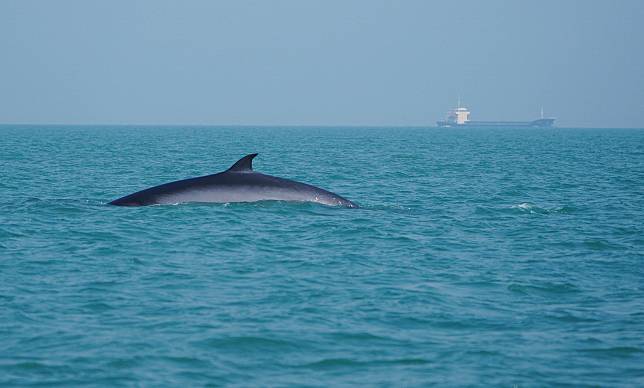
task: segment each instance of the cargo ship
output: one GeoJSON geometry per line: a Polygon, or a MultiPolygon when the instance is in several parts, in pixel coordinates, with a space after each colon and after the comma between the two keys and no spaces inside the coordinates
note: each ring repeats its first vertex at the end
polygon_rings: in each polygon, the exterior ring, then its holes
{"type": "Polygon", "coordinates": [[[539,119],[528,121],[484,121],[470,120],[470,111],[466,108],[460,106],[460,100],[457,108],[453,109],[449,111],[446,120],[437,121],[438,127],[483,127],[506,128],[517,128],[538,127],[542,128],[547,127],[553,127],[554,125],[555,118],[549,117],[547,118],[543,116],[543,107],[541,110],[541,116],[539,119]]]}

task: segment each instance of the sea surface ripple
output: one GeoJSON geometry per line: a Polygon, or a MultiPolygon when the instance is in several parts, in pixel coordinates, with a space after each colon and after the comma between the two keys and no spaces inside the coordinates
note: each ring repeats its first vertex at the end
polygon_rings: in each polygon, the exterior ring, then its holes
{"type": "Polygon", "coordinates": [[[0,127],[0,386],[57,385],[155,386],[160,385],[326,386],[347,385],[644,386],[644,130],[615,129],[478,129],[297,127],[5,126],[0,127]],[[199,204],[122,208],[106,205],[110,200],[156,184],[225,170],[243,155],[256,151],[255,170],[314,184],[359,203],[360,210],[297,203],[199,204]]]}

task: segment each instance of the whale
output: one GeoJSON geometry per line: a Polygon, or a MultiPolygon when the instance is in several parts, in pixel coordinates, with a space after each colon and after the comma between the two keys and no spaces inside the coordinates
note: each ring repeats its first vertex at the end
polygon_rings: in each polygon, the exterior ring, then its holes
{"type": "Polygon", "coordinates": [[[260,173],[253,170],[252,161],[259,154],[253,153],[243,157],[225,171],[209,175],[175,181],[148,188],[125,196],[109,202],[110,205],[135,207],[142,206],[165,204],[194,203],[225,203],[271,201],[313,202],[325,205],[353,208],[359,207],[354,203],[335,193],[304,183],[260,173]]]}

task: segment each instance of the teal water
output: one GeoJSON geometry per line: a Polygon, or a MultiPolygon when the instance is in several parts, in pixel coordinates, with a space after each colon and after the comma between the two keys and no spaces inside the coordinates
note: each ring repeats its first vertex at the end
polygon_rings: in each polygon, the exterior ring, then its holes
{"type": "Polygon", "coordinates": [[[126,385],[260,385],[347,385],[644,386],[644,131],[611,129],[544,129],[298,128],[1,126],[0,139],[0,385],[126,385]],[[246,153],[257,152],[255,170],[318,185],[359,203],[360,209],[335,208],[312,204],[270,202],[247,204],[195,204],[125,208],[105,205],[110,200],[159,183],[222,171],[246,153]]]}

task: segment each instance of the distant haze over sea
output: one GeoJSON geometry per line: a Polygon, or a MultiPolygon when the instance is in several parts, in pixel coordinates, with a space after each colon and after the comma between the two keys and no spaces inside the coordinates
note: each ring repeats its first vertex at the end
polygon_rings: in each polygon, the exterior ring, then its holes
{"type": "Polygon", "coordinates": [[[275,125],[319,125],[432,126],[456,105],[459,95],[476,120],[530,120],[538,118],[541,105],[560,127],[644,127],[644,2],[636,0],[510,2],[501,0],[444,2],[413,1],[291,1],[253,2],[196,0],[188,2],[142,0],[99,2],[61,0],[56,2],[7,0],[0,2],[0,123],[275,125]]]}

